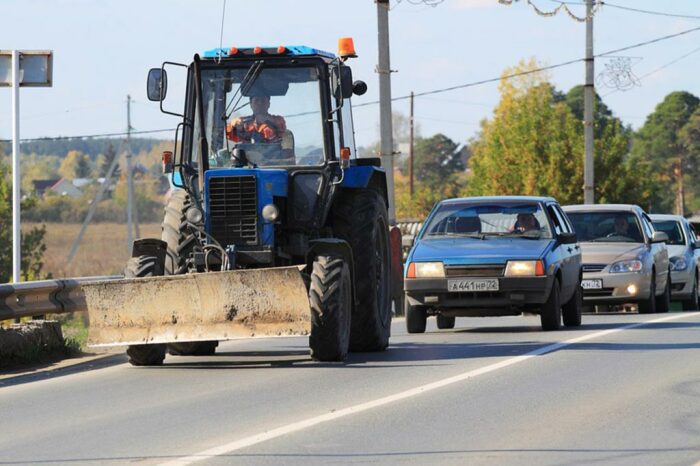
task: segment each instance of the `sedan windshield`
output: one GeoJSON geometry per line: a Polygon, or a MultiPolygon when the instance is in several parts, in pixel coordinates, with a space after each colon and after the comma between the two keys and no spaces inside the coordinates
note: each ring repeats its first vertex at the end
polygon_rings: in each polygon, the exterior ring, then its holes
{"type": "Polygon", "coordinates": [[[573,226],[580,242],[623,242],[640,243],[644,241],[636,215],[632,212],[608,211],[600,211],[596,212],[566,212],[573,226]]]}
{"type": "Polygon", "coordinates": [[[669,245],[686,245],[685,236],[682,229],[680,222],[673,220],[669,220],[665,221],[652,221],[655,230],[666,233],[670,239],[666,243],[669,245]]]}
{"type": "Polygon", "coordinates": [[[449,236],[462,236],[484,238],[491,236],[504,236],[530,238],[552,238],[551,230],[546,216],[540,205],[536,203],[480,203],[458,202],[440,204],[427,227],[425,235],[430,237],[449,236]]]}

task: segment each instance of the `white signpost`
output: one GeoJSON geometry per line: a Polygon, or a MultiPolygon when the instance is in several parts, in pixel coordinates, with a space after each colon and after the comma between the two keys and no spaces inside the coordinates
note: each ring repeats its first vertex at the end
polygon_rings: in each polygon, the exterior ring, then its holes
{"type": "Polygon", "coordinates": [[[19,143],[20,139],[19,132],[19,87],[52,87],[53,51],[5,50],[0,50],[0,86],[7,87],[12,87],[12,173],[13,207],[13,283],[20,283],[21,246],[20,213],[20,156],[19,143]]]}

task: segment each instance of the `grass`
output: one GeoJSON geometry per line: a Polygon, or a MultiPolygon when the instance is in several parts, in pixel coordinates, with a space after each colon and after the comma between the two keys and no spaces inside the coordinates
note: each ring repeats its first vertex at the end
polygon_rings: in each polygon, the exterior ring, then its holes
{"type": "MultiPolygon", "coordinates": [[[[44,255],[44,261],[43,274],[51,273],[54,278],[78,277],[121,274],[124,267],[130,255],[131,247],[127,245],[127,229],[125,224],[109,223],[90,224],[87,228],[76,255],[69,265],[67,258],[71,247],[80,230],[81,224],[45,223],[46,229],[45,241],[47,249],[44,255]]],[[[160,238],[160,224],[156,223],[140,224],[140,233],[142,238],[160,238]]],[[[22,229],[29,229],[40,224],[32,223],[24,223],[22,229]]]]}

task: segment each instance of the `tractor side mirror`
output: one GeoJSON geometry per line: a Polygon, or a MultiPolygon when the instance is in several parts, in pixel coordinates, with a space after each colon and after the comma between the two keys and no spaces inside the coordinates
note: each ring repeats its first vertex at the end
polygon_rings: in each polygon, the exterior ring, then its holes
{"type": "Polygon", "coordinates": [[[353,94],[360,96],[365,94],[368,88],[367,89],[367,85],[364,81],[358,80],[353,83],[353,94]]]}
{"type": "Polygon", "coordinates": [[[147,82],[147,96],[150,101],[162,101],[165,99],[167,91],[167,74],[165,70],[161,68],[153,68],[149,70],[147,82]]]}
{"type": "Polygon", "coordinates": [[[353,93],[352,71],[350,67],[344,66],[334,67],[332,74],[332,82],[335,95],[346,99],[351,97],[353,93]]]}

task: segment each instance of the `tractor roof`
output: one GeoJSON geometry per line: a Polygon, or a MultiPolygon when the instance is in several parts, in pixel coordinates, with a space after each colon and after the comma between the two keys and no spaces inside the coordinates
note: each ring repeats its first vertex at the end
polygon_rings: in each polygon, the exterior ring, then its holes
{"type": "Polygon", "coordinates": [[[280,46],[276,47],[258,47],[240,48],[236,47],[224,48],[217,48],[205,51],[202,58],[207,58],[262,57],[277,57],[294,56],[319,57],[327,59],[333,59],[336,57],[334,54],[307,46],[280,46]]]}

